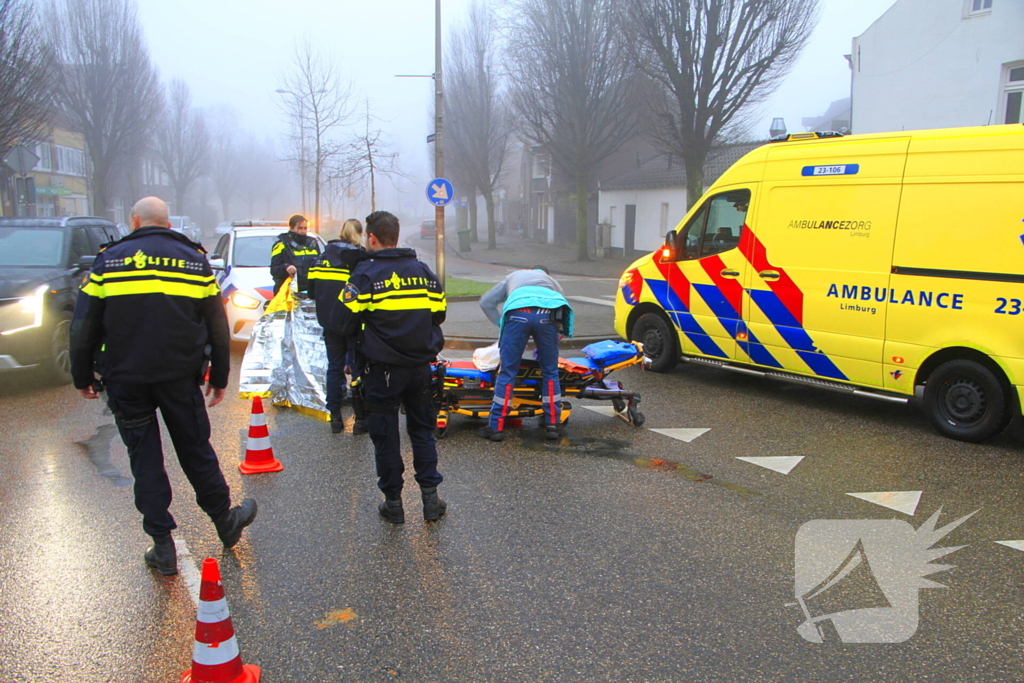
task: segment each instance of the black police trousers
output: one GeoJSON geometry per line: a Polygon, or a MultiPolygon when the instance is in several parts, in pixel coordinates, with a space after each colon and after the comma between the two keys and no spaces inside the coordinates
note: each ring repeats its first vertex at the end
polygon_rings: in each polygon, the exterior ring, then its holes
{"type": "Polygon", "coordinates": [[[374,445],[378,486],[387,498],[399,498],[402,492],[404,467],[400,446],[399,405],[405,408],[407,432],[412,446],[415,479],[421,488],[437,486],[444,479],[437,469],[438,459],[435,440],[436,412],[432,401],[431,370],[428,364],[416,367],[402,367],[375,363],[371,361],[361,376],[361,391],[367,415],[367,426],[374,445]]]}
{"type": "Polygon", "coordinates": [[[194,489],[198,505],[211,517],[221,514],[230,508],[230,492],[210,441],[210,425],[202,392],[193,376],[161,383],[135,384],[109,381],[105,383],[109,406],[128,452],[131,470],[134,477],[135,505],[143,517],[143,529],[151,536],[164,536],[177,527],[169,508],[173,493],[164,465],[160,431],[155,412],[159,408],[175,449],[181,467],[194,489]]]}

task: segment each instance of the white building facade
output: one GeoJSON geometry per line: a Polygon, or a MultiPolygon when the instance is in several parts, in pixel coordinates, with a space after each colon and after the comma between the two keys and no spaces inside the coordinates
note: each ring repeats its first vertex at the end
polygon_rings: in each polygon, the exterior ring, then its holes
{"type": "Polygon", "coordinates": [[[899,0],[860,36],[854,39],[850,61],[852,72],[852,132],[861,133],[1015,123],[1024,122],[1021,100],[1024,95],[1024,2],[1020,0],[899,0]]]}

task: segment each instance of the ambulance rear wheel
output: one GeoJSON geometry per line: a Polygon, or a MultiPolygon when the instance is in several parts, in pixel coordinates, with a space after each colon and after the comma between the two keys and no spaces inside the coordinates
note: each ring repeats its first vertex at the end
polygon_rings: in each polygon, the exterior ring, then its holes
{"type": "Polygon", "coordinates": [[[630,337],[631,341],[638,341],[643,344],[644,354],[652,360],[650,370],[657,372],[666,372],[672,369],[678,364],[679,358],[678,340],[671,325],[662,315],[653,312],[644,314],[639,318],[633,327],[630,337]]]}
{"type": "Polygon", "coordinates": [[[942,364],[932,372],[925,387],[924,402],[928,413],[939,432],[948,437],[969,442],[980,442],[993,436],[1005,428],[1009,415],[1007,395],[1003,384],[991,370],[978,362],[967,360],[954,360],[942,364]]]}

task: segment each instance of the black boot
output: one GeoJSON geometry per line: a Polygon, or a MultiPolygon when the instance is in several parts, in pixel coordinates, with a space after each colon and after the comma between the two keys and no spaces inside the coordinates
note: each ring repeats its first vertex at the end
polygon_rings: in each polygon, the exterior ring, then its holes
{"type": "Polygon", "coordinates": [[[378,505],[379,513],[384,519],[393,524],[404,524],[405,518],[403,504],[401,498],[387,498],[378,505]]]}
{"type": "Polygon", "coordinates": [[[497,442],[503,441],[504,437],[504,433],[501,431],[493,430],[489,425],[481,426],[478,431],[478,435],[482,438],[497,442]]]}
{"type": "Polygon", "coordinates": [[[146,564],[148,567],[157,569],[161,574],[167,576],[178,574],[176,547],[171,535],[168,534],[163,536],[153,536],[154,545],[147,550],[144,556],[146,564]]]}
{"type": "Polygon", "coordinates": [[[421,493],[423,508],[424,519],[427,521],[436,521],[446,514],[447,503],[438,497],[437,486],[433,487],[421,488],[421,493]]]}
{"type": "Polygon", "coordinates": [[[342,433],[345,427],[343,418],[340,411],[330,413],[330,420],[331,430],[333,434],[342,433]]]}
{"type": "Polygon", "coordinates": [[[369,431],[366,419],[356,419],[353,424],[352,433],[354,435],[363,435],[368,434],[369,431]]]}
{"type": "Polygon", "coordinates": [[[545,436],[547,440],[557,440],[560,436],[558,431],[558,427],[554,425],[545,425],[545,436]]]}
{"type": "Polygon", "coordinates": [[[243,500],[241,504],[232,508],[226,512],[213,519],[219,538],[226,547],[230,548],[237,544],[244,528],[250,525],[256,517],[257,511],[257,504],[254,499],[248,498],[243,500]]]}

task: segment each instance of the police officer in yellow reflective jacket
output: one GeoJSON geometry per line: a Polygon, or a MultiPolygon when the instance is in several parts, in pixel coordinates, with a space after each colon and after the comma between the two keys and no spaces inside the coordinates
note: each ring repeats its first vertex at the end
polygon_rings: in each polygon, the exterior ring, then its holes
{"type": "MultiPolygon", "coordinates": [[[[339,239],[329,241],[323,253],[308,271],[309,294],[315,301],[318,321],[322,327],[327,356],[326,387],[326,406],[330,415],[332,433],[340,433],[345,429],[341,413],[342,402],[346,394],[345,375],[349,343],[349,339],[336,334],[330,327],[335,308],[343,306],[340,295],[350,278],[352,270],[365,258],[365,251],[362,247],[362,225],[357,219],[347,219],[339,232],[339,239]]],[[[354,425],[354,432],[366,433],[364,425],[354,425]]],[[[358,369],[353,365],[353,378],[358,377],[358,369]]]]}
{"type": "Polygon", "coordinates": [[[367,216],[365,226],[369,256],[354,271],[342,295],[343,307],[339,307],[331,327],[342,336],[357,335],[357,352],[366,360],[361,382],[369,432],[374,444],[378,485],[385,498],[378,507],[380,514],[389,522],[399,524],[405,521],[402,499],[404,465],[401,457],[398,408],[404,405],[408,432],[412,446],[415,478],[420,487],[425,521],[435,521],[445,514],[446,506],[436,492],[443,478],[437,469],[437,453],[434,433],[436,418],[432,397],[430,364],[444,346],[440,325],[445,321],[446,303],[442,287],[431,270],[417,259],[414,249],[397,248],[399,221],[392,213],[378,211],[367,216]]]}
{"type": "Polygon", "coordinates": [[[73,383],[85,399],[96,399],[101,388],[94,373],[101,373],[109,405],[128,452],[134,483],[135,505],[143,516],[143,528],[155,541],[144,557],[147,564],[165,575],[177,574],[177,558],[171,532],[177,526],[169,510],[172,494],[164,463],[156,412],[159,408],[183,470],[195,491],[197,504],[211,517],[222,543],[231,548],[257,514],[256,501],[247,499],[232,509],[229,491],[210,440],[210,426],[201,388],[208,360],[211,367],[206,395],[213,393],[210,407],[222,401],[229,376],[229,333],[219,289],[202,247],[169,229],[168,206],[158,198],[146,197],[133,206],[131,218],[132,233],[100,252],[77,300],[71,331],[71,355],[73,383]]]}
{"type": "Polygon", "coordinates": [[[271,260],[270,269],[274,284],[275,295],[288,276],[295,276],[297,289],[301,294],[308,291],[308,271],[320,255],[319,244],[316,239],[307,235],[308,223],[305,217],[297,214],[289,218],[289,231],[280,234],[271,249],[271,260]]]}

